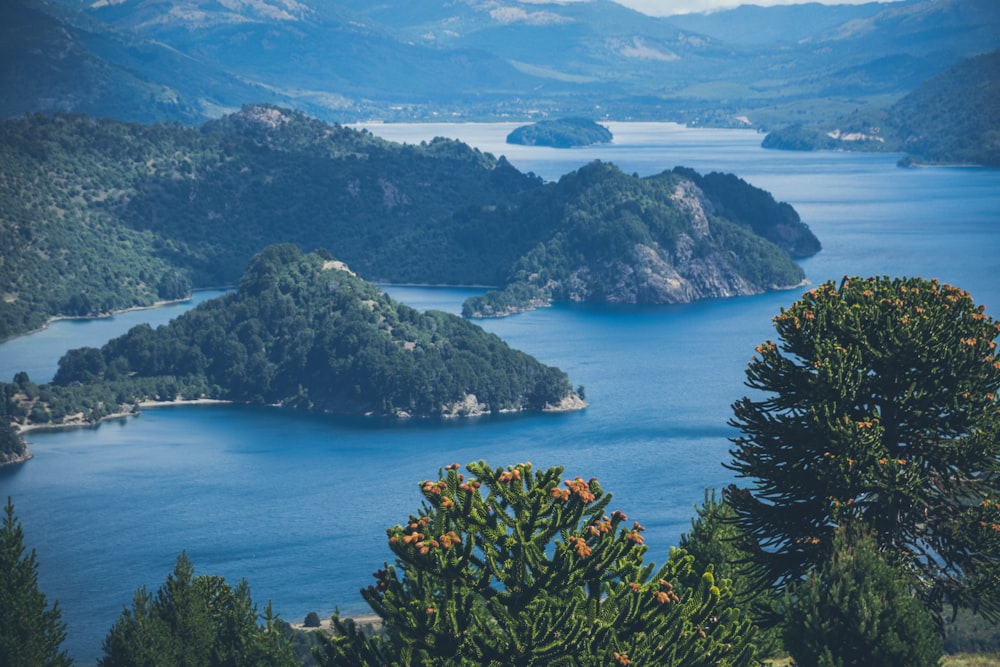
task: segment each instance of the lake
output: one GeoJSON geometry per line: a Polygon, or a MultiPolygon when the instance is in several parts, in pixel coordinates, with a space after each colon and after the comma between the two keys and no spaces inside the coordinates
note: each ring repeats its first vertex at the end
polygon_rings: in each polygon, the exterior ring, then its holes
{"type": "MultiPolygon", "coordinates": [[[[536,466],[565,465],[567,476],[597,477],[615,497],[611,504],[647,526],[648,559],[661,563],[686,529],[707,488],[719,488],[733,480],[727,469],[730,404],[746,393],[742,373],[757,344],[774,335],[770,319],[800,295],[801,290],[664,307],[561,305],[481,324],[514,346],[566,371],[574,385],[584,385],[590,408],[572,414],[494,417],[455,422],[349,419],[240,406],[195,406],[149,409],[136,418],[104,423],[98,428],[29,434],[34,460],[0,472],[0,493],[12,496],[30,548],[38,550],[41,589],[59,602],[69,633],[66,647],[81,665],[95,662],[102,639],[138,586],[158,589],[183,549],[200,573],[247,579],[260,606],[270,599],[284,619],[299,623],[308,611],[361,613],[367,610],[358,592],[390,556],[383,529],[406,520],[420,506],[419,481],[433,477],[441,466],[483,459],[496,466],[532,461],[536,466]]],[[[794,206],[824,244],[822,253],[801,263],[813,284],[849,275],[900,275],[934,277],[969,290],[995,319],[1000,312],[1000,171],[974,168],[897,169],[898,155],[773,152],[758,147],[763,136],[752,131],[691,129],[665,123],[609,123],[616,140],[611,145],[565,150],[504,145],[513,124],[367,125],[372,133],[413,144],[439,136],[457,137],[550,181],[594,159],[613,161],[625,171],[648,175],[683,164],[703,172],[732,172],[794,206]]],[[[41,333],[0,344],[0,378],[25,369],[37,383],[50,378],[58,358],[67,348],[99,344],[142,321],[164,321],[191,306],[182,304],[166,309],[125,313],[110,320],[57,322],[41,333]]],[[[390,295],[417,308],[460,312],[462,301],[479,290],[383,286],[390,295]]]]}

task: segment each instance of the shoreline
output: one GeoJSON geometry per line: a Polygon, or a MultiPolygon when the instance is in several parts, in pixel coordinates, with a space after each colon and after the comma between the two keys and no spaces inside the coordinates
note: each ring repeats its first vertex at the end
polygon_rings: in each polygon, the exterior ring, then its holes
{"type": "Polygon", "coordinates": [[[234,402],[222,399],[197,398],[199,399],[175,399],[168,401],[141,401],[135,404],[131,411],[113,413],[106,415],[95,421],[74,421],[57,424],[13,424],[21,435],[34,431],[52,431],[76,428],[94,428],[106,421],[123,419],[140,415],[143,408],[152,408],[174,406],[221,404],[230,404],[234,402]]]}
{"type": "Polygon", "coordinates": [[[162,307],[186,303],[192,300],[197,292],[203,291],[235,289],[231,286],[223,286],[219,287],[200,287],[192,290],[191,294],[183,298],[157,301],[149,305],[132,306],[124,309],[116,310],[101,314],[77,316],[59,315],[50,316],[39,328],[16,334],[7,338],[0,340],[0,344],[8,341],[42,332],[48,329],[52,324],[62,321],[77,321],[98,320],[112,318],[118,315],[139,311],[156,309],[162,307]]]}

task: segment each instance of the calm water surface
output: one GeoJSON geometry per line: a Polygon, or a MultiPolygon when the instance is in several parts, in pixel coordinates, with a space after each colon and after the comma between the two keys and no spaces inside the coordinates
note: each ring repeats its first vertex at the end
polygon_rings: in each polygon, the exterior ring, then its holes
{"type": "MultiPolygon", "coordinates": [[[[257,602],[270,600],[286,620],[300,621],[308,611],[365,612],[358,591],[389,556],[383,528],[404,521],[421,504],[417,484],[448,463],[484,459],[497,466],[531,460],[536,466],[565,465],[567,475],[596,476],[615,496],[613,504],[646,525],[651,560],[661,563],[684,530],[705,491],[732,481],[722,464],[727,458],[729,405],[744,393],[743,370],[756,344],[772,335],[770,318],[800,295],[796,291],[670,307],[616,307],[563,305],[481,324],[513,345],[567,371],[573,383],[584,385],[591,408],[575,414],[493,418],[453,423],[422,421],[401,424],[233,406],[161,408],[92,429],[30,434],[35,460],[0,472],[0,493],[12,495],[29,545],[38,551],[42,590],[59,602],[70,633],[66,646],[82,665],[92,663],[100,653],[100,641],[138,586],[159,587],[181,550],[186,550],[199,572],[248,579],[257,602]]],[[[823,242],[825,250],[802,264],[813,284],[848,274],[933,276],[968,289],[993,317],[1000,315],[1000,171],[980,169],[897,169],[895,155],[772,152],[759,149],[760,135],[753,132],[685,129],[668,123],[609,124],[617,139],[608,146],[569,150],[505,146],[504,137],[514,124],[368,125],[373,133],[414,144],[438,136],[457,137],[550,180],[597,158],[645,176],[681,164],[702,171],[732,172],[792,204],[823,242]]],[[[181,312],[145,311],[96,322],[58,322],[44,332],[0,345],[0,378],[26,368],[37,382],[49,378],[65,348],[100,344],[136,323],[181,312]]],[[[459,312],[463,300],[477,290],[385,286],[387,293],[417,308],[459,312]]]]}

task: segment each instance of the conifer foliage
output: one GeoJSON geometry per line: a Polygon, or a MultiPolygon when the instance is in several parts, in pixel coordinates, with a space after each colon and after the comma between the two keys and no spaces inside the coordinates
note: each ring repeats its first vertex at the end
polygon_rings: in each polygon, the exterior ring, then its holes
{"type": "Polygon", "coordinates": [[[1000,363],[994,343],[1000,328],[965,291],[933,280],[882,277],[865,279],[845,278],[838,287],[831,281],[812,290],[773,320],[781,343],[763,342],[747,369],[748,386],[768,393],[757,401],[746,397],[735,403],[733,423],[743,434],[734,440],[731,468],[751,483],[748,488],[729,487],[727,495],[750,542],[763,579],[770,584],[797,580],[828,558],[837,525],[865,524],[886,556],[921,582],[924,601],[940,619],[945,603],[970,607],[993,617],[1000,616],[1000,417],[997,396],[1000,391],[1000,363]]]}
{"type": "Polygon", "coordinates": [[[664,567],[644,563],[643,527],[619,510],[607,511],[611,498],[595,480],[563,479],[563,468],[536,471],[529,462],[498,469],[481,462],[467,465],[468,479],[455,463],[420,485],[425,502],[419,512],[386,532],[397,562],[375,573],[376,583],[361,593],[384,624],[384,633],[368,639],[350,620],[334,615],[335,638],[325,638],[316,656],[323,665],[752,665],[754,628],[729,601],[731,592],[728,582],[715,580],[711,570],[695,572],[692,557],[675,549],[664,567]]]}
{"type": "Polygon", "coordinates": [[[842,667],[876,665],[883,667],[935,667],[944,653],[941,636],[936,632],[932,616],[912,594],[907,578],[882,557],[870,534],[853,535],[851,529],[839,528],[833,536],[833,553],[820,570],[814,570],[803,582],[792,587],[786,594],[785,647],[799,667],[842,667]]]}
{"type": "Polygon", "coordinates": [[[38,588],[38,563],[35,551],[25,554],[23,529],[15,515],[12,501],[9,496],[4,511],[3,525],[0,529],[0,665],[7,667],[62,667],[71,665],[72,661],[60,647],[67,634],[57,603],[49,607],[45,594],[38,588]]]}
{"type": "Polygon", "coordinates": [[[156,667],[297,667],[298,663],[288,640],[278,628],[269,603],[263,614],[264,625],[258,625],[258,614],[245,579],[232,588],[221,576],[194,575],[194,567],[183,552],[177,559],[174,570],[154,597],[144,586],[135,592],[131,609],[125,608],[103,642],[104,656],[97,662],[102,667],[133,667],[137,665],[156,667]]]}

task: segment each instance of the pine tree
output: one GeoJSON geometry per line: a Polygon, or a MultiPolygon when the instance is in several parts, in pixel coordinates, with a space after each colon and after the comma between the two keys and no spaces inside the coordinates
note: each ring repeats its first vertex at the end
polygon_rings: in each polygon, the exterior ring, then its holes
{"type": "Polygon", "coordinates": [[[200,667],[297,667],[298,663],[289,642],[277,627],[270,603],[265,609],[263,626],[258,625],[258,614],[246,582],[241,580],[234,589],[221,576],[195,575],[191,561],[182,553],[177,559],[174,569],[154,597],[141,587],[134,595],[131,609],[125,608],[103,642],[104,655],[99,661],[100,667],[131,667],[138,664],[153,667],[200,667]]]}
{"type": "Polygon", "coordinates": [[[883,558],[870,534],[853,535],[850,530],[841,527],[833,536],[833,553],[820,570],[811,572],[804,582],[791,587],[786,593],[785,647],[800,667],[866,667],[873,664],[882,667],[936,667],[943,654],[943,642],[936,630],[932,616],[912,593],[910,581],[883,558]]]}
{"type": "Polygon", "coordinates": [[[761,344],[747,370],[748,386],[768,393],[760,400],[743,399],[734,404],[733,423],[743,434],[734,440],[731,468],[751,483],[747,488],[730,487],[725,495],[752,547],[763,585],[797,581],[830,555],[834,528],[845,523],[869,526],[879,547],[898,566],[914,573],[925,586],[921,596],[940,622],[945,603],[973,608],[996,619],[1000,614],[1000,364],[994,343],[1000,328],[964,290],[924,279],[845,278],[839,287],[830,282],[813,289],[773,320],[781,341],[761,344]]]}
{"type": "Polygon", "coordinates": [[[45,594],[38,587],[38,564],[35,551],[25,554],[23,528],[15,516],[12,499],[8,496],[2,528],[0,528],[0,665],[7,667],[60,667],[73,664],[61,645],[66,636],[66,629],[56,602],[49,608],[45,594]]]}
{"type": "Polygon", "coordinates": [[[425,502],[417,514],[386,532],[397,561],[375,573],[376,583],[361,593],[383,623],[384,635],[368,639],[351,621],[336,614],[332,622],[340,635],[324,639],[317,656],[323,665],[629,665],[754,665],[753,626],[728,602],[732,594],[727,581],[716,581],[710,569],[695,572],[692,557],[676,549],[662,568],[644,562],[643,527],[620,511],[607,512],[611,499],[594,480],[562,480],[562,467],[536,472],[529,463],[495,469],[481,462],[467,465],[470,479],[459,473],[457,464],[447,467],[437,480],[420,483],[425,502]]]}

